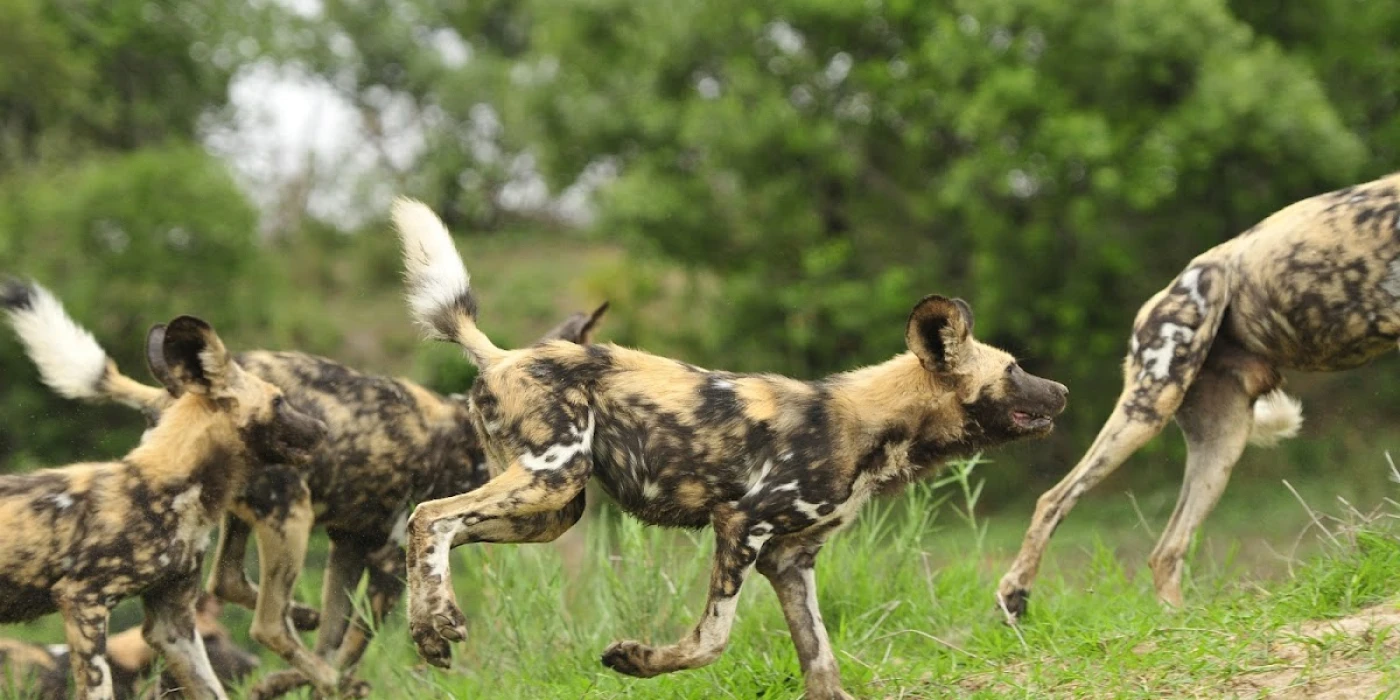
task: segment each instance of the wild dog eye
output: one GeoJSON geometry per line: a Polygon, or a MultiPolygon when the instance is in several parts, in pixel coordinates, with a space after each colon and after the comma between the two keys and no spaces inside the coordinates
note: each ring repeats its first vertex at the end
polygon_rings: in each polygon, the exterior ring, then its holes
{"type": "Polygon", "coordinates": [[[285,398],[279,395],[273,400],[272,405],[272,409],[276,412],[280,412],[283,410],[285,402],[285,398]]]}

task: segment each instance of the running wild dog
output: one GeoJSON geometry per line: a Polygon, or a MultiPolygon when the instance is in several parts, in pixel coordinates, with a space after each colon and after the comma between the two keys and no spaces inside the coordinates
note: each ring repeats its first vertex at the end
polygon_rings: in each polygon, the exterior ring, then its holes
{"type": "MultiPolygon", "coordinates": [[[[295,352],[252,351],[234,357],[247,372],[282,389],[290,403],[327,423],[329,433],[304,465],[267,462],[233,499],[210,576],[210,588],[222,598],[255,610],[252,637],[284,658],[292,668],[266,676],[255,687],[253,697],[274,697],[309,683],[322,692],[366,693],[368,687],[352,678],[353,670],[369,644],[372,632],[401,596],[404,577],[403,527],[415,502],[461,494],[488,481],[485,455],[469,423],[465,395],[441,396],[407,380],[363,374],[331,360],[295,352]],[[320,613],[291,599],[313,527],[324,526],[331,542],[320,613]],[[349,593],[365,575],[372,622],[353,621],[349,593]],[[244,568],[248,536],[256,533],[262,586],[247,581],[244,568]],[[285,621],[290,617],[299,629],[319,628],[314,652],[306,649],[285,621]]],[[[156,417],[174,401],[170,394],[122,375],[94,338],[67,315],[57,297],[36,283],[11,280],[4,288],[31,301],[22,308],[9,308],[8,317],[48,386],[70,399],[116,401],[156,417]]],[[[606,303],[590,314],[574,313],[543,337],[586,343],[607,307],[606,303]]]]}
{"type": "MultiPolygon", "coordinates": [[[[22,697],[31,700],[66,700],[70,695],[68,647],[62,644],[43,646],[10,639],[0,639],[0,697],[22,697]]],[[[236,683],[253,671],[259,664],[257,657],[234,644],[227,630],[218,620],[222,606],[216,597],[201,593],[196,611],[195,624],[215,674],[224,685],[236,683]]],[[[122,700],[138,697],[143,689],[155,684],[156,652],[144,639],[140,626],[110,636],[107,642],[107,658],[113,675],[115,699],[122,700]]],[[[165,688],[173,686],[172,679],[160,678],[165,688]]]]}
{"type": "Polygon", "coordinates": [[[1078,464],[1060,483],[1040,497],[1018,557],[1000,583],[996,599],[1012,623],[1026,611],[1029,592],[1051,534],[1083,493],[1101,481],[1174,418],[1187,441],[1188,455],[1183,484],[1175,509],[1149,560],[1158,597],[1169,606],[1180,606],[1183,561],[1192,536],[1216,504],[1247,442],[1267,446],[1297,434],[1302,422],[1301,404],[1282,392],[1282,370],[1331,371],[1356,368],[1393,349],[1400,334],[1400,172],[1377,180],[1305,199],[1284,208],[1238,236],[1197,256],[1170,284],[1147,301],[1136,316],[1124,365],[1124,388],[1110,417],[1078,464]]]}
{"type": "Polygon", "coordinates": [[[479,328],[469,278],[446,228],[425,204],[400,199],[392,212],[405,254],[409,302],[415,318],[437,338],[459,343],[482,372],[470,393],[471,418],[500,474],[472,493],[419,504],[408,523],[409,628],[421,656],[436,666],[450,665],[450,643],[465,638],[465,621],[450,586],[449,549],[470,542],[541,542],[553,540],[574,524],[584,510],[584,483],[594,476],[623,509],[649,524],[687,528],[714,527],[716,550],[706,611],[693,633],[671,646],[650,646],[633,641],[614,642],[602,655],[602,663],[622,673],[644,677],[711,664],[726,646],[741,585],[753,565],[776,589],[803,669],[808,698],[844,698],[837,664],[816,604],[813,563],[824,542],[875,493],[897,489],[948,459],[1021,438],[1046,435],[1065,405],[1066,387],[1023,372],[1010,355],[972,339],[973,312],[963,301],[930,295],[915,305],[906,327],[907,352],[884,363],[809,383],[779,376],[710,371],[616,345],[576,345],[553,342],[518,350],[500,350],[479,328]]]}
{"type": "MultiPolygon", "coordinates": [[[[63,614],[76,695],[86,699],[113,698],[113,671],[107,659],[107,621],[111,607],[127,597],[140,596],[145,610],[144,637],[164,658],[173,677],[188,696],[225,698],[195,624],[201,563],[211,530],[261,462],[295,462],[326,435],[325,424],[291,407],[278,388],[240,369],[211,327],[198,318],[183,316],[151,329],[147,353],[168,380],[167,390],[178,396],[139,446],[118,462],[76,464],[65,468],[0,477],[0,596],[0,623],[26,621],[57,611],[63,614]]],[[[2,297],[6,308],[23,308],[33,301],[11,286],[2,297]]]]}

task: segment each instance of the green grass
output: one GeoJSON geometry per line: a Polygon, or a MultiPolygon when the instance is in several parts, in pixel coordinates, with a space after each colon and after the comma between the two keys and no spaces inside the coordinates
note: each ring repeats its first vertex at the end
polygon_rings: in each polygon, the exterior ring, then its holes
{"type": "MultiPolygon", "coordinates": [[[[1169,613],[1155,602],[1140,552],[1152,543],[1132,507],[1106,509],[1113,518],[1087,507],[1066,522],[1033,597],[1031,617],[1018,629],[1007,628],[993,609],[991,593],[1019,538],[1019,524],[1009,517],[990,522],[967,516],[977,491],[955,478],[941,490],[923,484],[894,499],[873,503],[855,525],[832,540],[818,561],[819,598],[848,689],[860,697],[902,698],[1185,697],[1305,697],[1337,685],[1362,693],[1332,697],[1373,697],[1400,680],[1396,636],[1388,633],[1300,635],[1300,622],[1343,616],[1391,597],[1400,587],[1400,545],[1383,517],[1327,521],[1327,537],[1304,537],[1310,557],[1262,576],[1240,563],[1250,558],[1210,537],[1215,553],[1195,552],[1185,611],[1169,613]]],[[[619,676],[598,664],[599,653],[614,639],[635,638],[663,644],[688,632],[703,599],[712,548],[709,532],[683,533],[643,527],[629,518],[593,519],[586,536],[590,565],[567,573],[557,550],[548,546],[474,546],[454,552],[454,584],[470,623],[470,638],[458,646],[452,671],[428,670],[416,657],[398,609],[369,653],[360,673],[385,697],[518,698],[799,698],[802,691],[800,671],[774,594],[756,573],[745,587],[729,650],[711,667],[647,680],[619,676]]],[[[1284,495],[1261,499],[1269,513],[1293,512],[1292,528],[1275,539],[1280,547],[1294,540],[1308,511],[1282,488],[1284,495]]],[[[1286,516],[1220,518],[1227,524],[1276,527],[1286,516]]],[[[315,573],[303,583],[302,597],[314,600],[315,573]]]]}
{"type": "MultiPolygon", "coordinates": [[[[1400,590],[1400,543],[1390,522],[1397,509],[1383,503],[1379,517],[1331,506],[1324,482],[1300,487],[1301,500],[1281,485],[1227,500],[1199,538],[1188,572],[1186,610],[1170,613],[1156,604],[1143,561],[1174,495],[1107,496],[1082,504],[1059,531],[1032,599],[1031,617],[1016,630],[1002,624],[990,598],[997,579],[1014,553],[1029,509],[1015,507],[991,519],[975,517],[978,491],[962,469],[937,484],[919,484],[901,496],[872,503],[852,527],[833,538],[818,560],[819,598],[848,690],[863,698],[944,698],[1377,697],[1400,684],[1400,635],[1384,630],[1320,633],[1309,621],[1339,618],[1390,599],[1400,590]],[[1321,524],[1298,536],[1314,516],[1321,524]],[[1309,512],[1343,512],[1341,519],[1309,512]],[[1339,688],[1351,694],[1321,695],[1339,688]]],[[[377,698],[800,698],[801,672],[775,597],[762,576],[750,576],[727,653],[711,667],[647,680],[622,677],[602,667],[597,656],[611,641],[625,637],[666,644],[689,631],[703,600],[713,546],[709,530],[693,533],[648,528],[606,510],[587,521],[585,566],[568,572],[555,546],[470,545],[453,551],[454,584],[470,623],[469,640],[457,646],[453,670],[428,669],[415,656],[399,606],[366,657],[360,675],[374,683],[377,698]]],[[[54,617],[6,631],[47,643],[61,640],[61,623],[54,617]]],[[[322,552],[319,539],[297,593],[301,600],[316,601],[322,552]]],[[[229,606],[225,620],[245,645],[249,613],[229,606]]],[[[136,623],[140,612],[129,602],[114,617],[114,630],[136,623]]],[[[265,672],[285,665],[265,654],[265,672]]]]}

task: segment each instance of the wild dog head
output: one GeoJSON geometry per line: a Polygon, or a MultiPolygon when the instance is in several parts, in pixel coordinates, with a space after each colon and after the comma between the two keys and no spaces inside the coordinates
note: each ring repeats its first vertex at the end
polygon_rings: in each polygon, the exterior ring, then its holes
{"type": "Polygon", "coordinates": [[[293,463],[305,460],[326,435],[327,428],[324,423],[297,409],[287,402],[279,388],[245,371],[234,361],[218,336],[206,322],[191,316],[180,316],[166,325],[156,325],[148,332],[146,352],[150,370],[172,396],[178,398],[186,394],[199,395],[215,403],[232,418],[244,444],[262,463],[293,463]]]}
{"type": "Polygon", "coordinates": [[[1068,391],[1065,385],[1024,372],[1010,354],[976,340],[972,335],[974,319],[970,306],[961,299],[930,295],[919,302],[910,314],[906,330],[906,343],[932,381],[937,385],[955,394],[964,414],[964,429],[971,435],[978,435],[985,444],[994,444],[1026,437],[1047,435],[1053,428],[1053,419],[1064,410],[1068,391]]]}

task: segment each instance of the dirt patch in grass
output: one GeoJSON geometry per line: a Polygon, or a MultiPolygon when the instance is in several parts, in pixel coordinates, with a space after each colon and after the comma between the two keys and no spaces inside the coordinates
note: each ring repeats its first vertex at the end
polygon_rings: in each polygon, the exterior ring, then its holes
{"type": "Polygon", "coordinates": [[[1386,674],[1386,663],[1400,656],[1400,609],[1395,602],[1387,602],[1341,618],[1303,622],[1280,629],[1266,650],[1269,662],[1255,671],[1247,671],[1231,678],[1226,685],[1226,693],[1244,697],[1263,697],[1287,699],[1351,700],[1393,696],[1397,679],[1393,672],[1386,674]]]}

